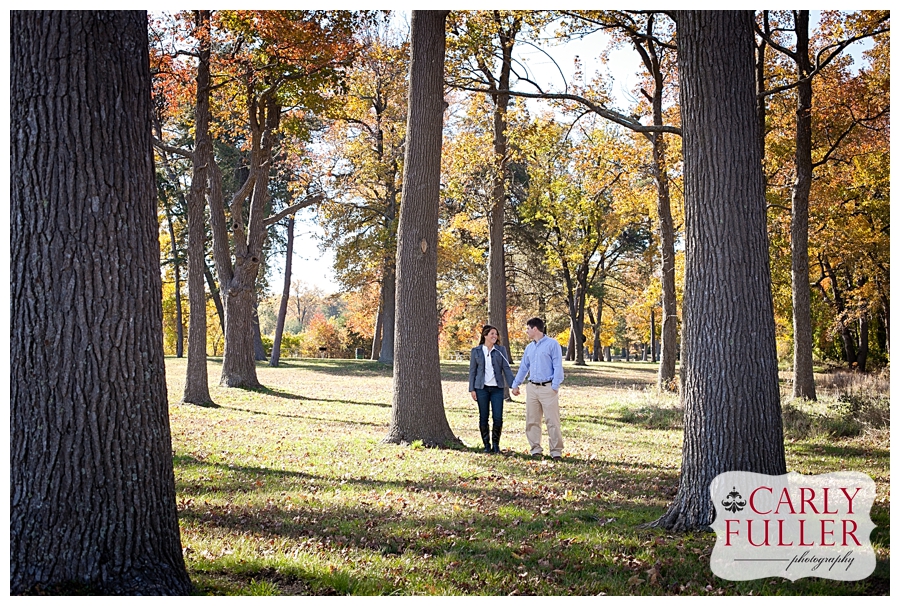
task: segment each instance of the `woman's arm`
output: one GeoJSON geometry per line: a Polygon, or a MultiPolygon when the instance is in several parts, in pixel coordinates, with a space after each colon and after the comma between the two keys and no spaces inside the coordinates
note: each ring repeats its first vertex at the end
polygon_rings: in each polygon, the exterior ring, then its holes
{"type": "Polygon", "coordinates": [[[514,380],[514,376],[511,369],[507,352],[504,346],[496,346],[502,358],[501,365],[503,375],[506,380],[506,385],[511,386],[514,380]]]}
{"type": "Polygon", "coordinates": [[[470,357],[469,380],[468,388],[470,393],[474,391],[475,387],[474,385],[477,371],[477,360],[478,356],[476,354],[477,348],[471,350],[470,357]]]}

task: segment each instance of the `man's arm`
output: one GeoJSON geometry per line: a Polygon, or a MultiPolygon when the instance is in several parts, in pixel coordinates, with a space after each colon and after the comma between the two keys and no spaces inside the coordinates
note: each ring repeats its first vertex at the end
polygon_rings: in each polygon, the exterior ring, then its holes
{"type": "Polygon", "coordinates": [[[555,347],[551,348],[551,360],[553,371],[553,376],[551,386],[554,391],[558,391],[561,384],[564,378],[562,363],[561,345],[554,339],[555,347]]]}
{"type": "Polygon", "coordinates": [[[517,389],[524,381],[530,367],[529,352],[530,343],[525,351],[521,360],[517,374],[510,387],[511,389],[517,389]]]}

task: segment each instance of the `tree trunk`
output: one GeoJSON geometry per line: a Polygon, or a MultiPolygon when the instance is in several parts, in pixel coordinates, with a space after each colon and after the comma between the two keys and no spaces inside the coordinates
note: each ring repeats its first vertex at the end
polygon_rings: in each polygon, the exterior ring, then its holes
{"type": "Polygon", "coordinates": [[[162,340],[162,311],[156,195],[151,143],[150,80],[146,12],[65,12],[13,11],[10,16],[11,251],[10,408],[10,594],[80,590],[92,594],[188,594],[191,590],[182,555],[177,515],[162,340]]]}
{"type": "MultiPolygon", "coordinates": [[[[666,148],[663,133],[656,133],[652,135],[653,151],[653,168],[657,189],[657,208],[659,219],[659,229],[661,260],[662,317],[661,336],[661,357],[657,380],[657,387],[662,390],[674,389],[675,379],[677,331],[677,316],[675,274],[675,247],[674,224],[671,209],[671,199],[668,178],[665,168],[666,160],[666,148]]],[[[662,78],[660,74],[655,89],[660,92],[654,95],[653,109],[654,124],[661,126],[663,122],[662,109],[662,78]]]]}
{"type": "Polygon", "coordinates": [[[381,347],[378,360],[382,364],[390,365],[394,364],[395,338],[395,311],[397,307],[396,292],[397,294],[396,258],[385,259],[383,275],[384,307],[382,311],[382,320],[383,326],[381,347]]]}
{"type": "MultiPolygon", "coordinates": [[[[495,177],[495,182],[492,192],[493,205],[489,215],[489,252],[488,275],[488,323],[498,328],[501,342],[508,343],[507,306],[507,289],[505,269],[505,254],[503,242],[503,238],[505,215],[505,190],[503,176],[495,177]]],[[[495,134],[495,148],[497,147],[495,134]]]]}
{"type": "Polygon", "coordinates": [[[252,320],[254,344],[254,357],[255,361],[263,361],[268,359],[261,338],[261,330],[259,322],[258,309],[258,294],[254,290],[252,320]]]}
{"type": "Polygon", "coordinates": [[[580,267],[577,276],[576,301],[576,314],[574,318],[574,322],[575,326],[573,332],[574,336],[575,356],[574,355],[575,365],[582,366],[586,365],[584,354],[584,328],[585,308],[587,296],[587,276],[589,260],[585,260],[584,264],[580,267]]]}
{"type": "MultiPolygon", "coordinates": [[[[507,284],[505,266],[504,232],[506,193],[506,178],[508,159],[507,111],[511,96],[504,92],[495,92],[490,95],[494,105],[493,116],[493,181],[491,191],[491,209],[488,216],[489,220],[488,308],[490,324],[498,328],[501,343],[509,344],[507,314],[507,284]]],[[[494,17],[500,44],[500,77],[495,79],[488,68],[482,70],[494,91],[505,91],[509,89],[513,58],[512,53],[519,27],[518,18],[508,29],[504,24],[499,14],[495,12],[494,17]]]]}
{"type": "Polygon", "coordinates": [[[204,275],[208,270],[205,260],[206,240],[205,210],[209,176],[208,159],[212,154],[212,145],[209,133],[210,105],[210,44],[209,40],[210,20],[210,11],[199,11],[196,17],[198,30],[202,32],[198,56],[196,104],[195,109],[195,138],[191,186],[187,201],[189,242],[188,257],[189,307],[190,315],[187,368],[182,402],[205,406],[213,404],[208,385],[206,295],[204,284],[204,275]]]}
{"type": "Polygon", "coordinates": [[[177,245],[173,220],[171,210],[167,207],[166,217],[169,230],[171,244],[173,265],[174,284],[176,336],[176,358],[182,358],[184,354],[183,347],[184,341],[183,311],[182,307],[181,286],[180,257],[177,245]]]}
{"type": "Polygon", "coordinates": [[[857,359],[855,340],[851,332],[847,316],[847,311],[842,290],[839,286],[838,276],[826,255],[820,254],[819,259],[821,270],[824,276],[828,277],[833,290],[833,296],[829,298],[825,289],[819,281],[819,286],[825,299],[831,304],[838,324],[843,347],[844,358],[848,365],[848,369],[852,370],[857,359]]]}
{"type": "Polygon", "coordinates": [[[655,364],[657,361],[657,348],[656,331],[655,314],[653,309],[651,306],[650,313],[650,341],[651,361],[655,364]]]}
{"type": "Polygon", "coordinates": [[[255,309],[256,294],[255,289],[264,243],[267,236],[265,215],[268,202],[269,163],[276,130],[279,126],[281,108],[273,91],[249,99],[248,115],[250,124],[250,167],[247,179],[230,202],[230,225],[226,225],[221,171],[211,157],[209,164],[211,173],[209,202],[213,249],[220,286],[223,292],[225,319],[225,343],[220,384],[229,387],[260,387],[256,371],[258,326],[255,309]],[[250,195],[250,208],[245,222],[243,204],[250,195]]]}
{"type": "Polygon", "coordinates": [[[379,358],[382,340],[383,322],[384,294],[384,289],[382,284],[381,289],[379,305],[375,320],[373,338],[370,359],[375,361],[379,358]]]}
{"type": "Polygon", "coordinates": [[[812,336],[808,244],[809,238],[809,200],[812,177],[812,125],[811,121],[812,83],[808,77],[812,69],[809,59],[809,10],[795,11],[796,19],[795,25],[797,41],[796,55],[797,67],[797,95],[795,148],[795,168],[796,178],[792,193],[791,230],[791,265],[792,285],[794,381],[792,395],[796,398],[816,399],[812,358],[812,336]]]}
{"type": "Polygon", "coordinates": [[[775,475],[786,474],[768,257],[765,199],[757,134],[753,65],[753,11],[677,11],[677,22],[684,142],[686,264],[682,338],[682,401],[684,408],[684,440],[681,479],[675,501],[654,525],[673,530],[707,529],[715,514],[708,486],[720,472],[741,470],[775,475]]]}
{"type": "MultiPolygon", "coordinates": [[[[254,320],[254,291],[252,286],[240,286],[244,281],[238,279],[236,274],[225,297],[225,315],[226,323],[222,370],[220,384],[229,387],[242,387],[257,388],[261,386],[257,378],[255,363],[256,354],[254,320]]],[[[242,272],[247,278],[252,271],[246,270],[242,272]]]]}
{"type": "Polygon", "coordinates": [[[270,366],[278,367],[280,358],[280,348],[290,294],[292,266],[295,216],[291,215],[288,220],[287,231],[287,244],[284,282],[282,296],[280,303],[279,312],[277,320],[270,361],[270,366]]]}
{"type": "Polygon", "coordinates": [[[859,336],[858,341],[859,345],[857,351],[857,369],[861,372],[866,372],[867,359],[869,348],[869,320],[867,312],[859,320],[859,336]]]}
{"type": "Polygon", "coordinates": [[[438,320],[436,295],[440,165],[444,104],[443,93],[443,75],[445,44],[445,21],[448,11],[413,11],[411,22],[411,47],[407,139],[398,231],[396,311],[394,355],[393,399],[390,429],[385,442],[406,444],[418,440],[429,446],[443,446],[459,442],[449,426],[443,404],[438,343],[438,320]]]}
{"type": "Polygon", "coordinates": [[[602,294],[598,296],[597,311],[596,319],[592,318],[591,321],[593,324],[593,361],[599,361],[603,360],[603,357],[601,349],[601,341],[600,337],[602,329],[602,313],[603,297],[602,294]]]}
{"type": "Polygon", "coordinates": [[[204,273],[211,297],[213,300],[219,320],[221,330],[223,335],[225,330],[224,312],[224,308],[220,294],[220,292],[213,275],[208,265],[206,264],[204,258],[204,273]]]}
{"type": "Polygon", "coordinates": [[[755,59],[755,76],[757,99],[758,144],[760,157],[765,158],[765,147],[767,102],[765,93],[766,89],[766,50],[768,46],[767,39],[770,34],[769,17],[769,11],[763,10],[761,20],[765,37],[756,36],[755,59]]]}

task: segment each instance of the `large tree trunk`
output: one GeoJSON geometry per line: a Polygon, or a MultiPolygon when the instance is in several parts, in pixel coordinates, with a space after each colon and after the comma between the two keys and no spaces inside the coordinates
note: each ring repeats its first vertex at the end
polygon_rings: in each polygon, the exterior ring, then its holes
{"type": "Polygon", "coordinates": [[[390,429],[385,442],[410,443],[418,439],[429,446],[442,446],[459,442],[449,426],[443,404],[438,343],[438,321],[436,292],[440,162],[444,105],[443,92],[443,73],[445,46],[445,21],[448,11],[413,11],[411,23],[411,51],[407,139],[398,233],[396,314],[394,352],[393,401],[390,429]]]}
{"type": "Polygon", "coordinates": [[[795,170],[796,176],[792,194],[791,229],[791,260],[793,327],[793,397],[816,400],[812,358],[812,335],[808,247],[809,235],[809,200],[812,177],[812,127],[811,118],[812,96],[812,82],[808,77],[812,69],[809,59],[809,10],[795,11],[796,19],[795,26],[797,43],[796,52],[797,70],[797,86],[795,170]]]}
{"type": "Polygon", "coordinates": [[[191,590],[182,555],[177,517],[163,350],[158,228],[151,137],[150,83],[146,12],[15,12],[10,18],[11,113],[11,261],[10,592],[15,594],[75,587],[92,594],[188,594],[191,590]]]}
{"type": "Polygon", "coordinates": [[[188,272],[189,304],[190,318],[187,367],[182,402],[205,406],[213,403],[208,387],[206,295],[204,285],[204,274],[208,271],[205,260],[206,242],[205,210],[209,176],[208,161],[212,154],[212,145],[209,133],[210,105],[210,11],[197,11],[197,27],[201,32],[198,59],[195,119],[195,138],[192,181],[188,199],[188,230],[189,234],[188,253],[189,263],[188,272]]]}
{"type": "Polygon", "coordinates": [[[784,453],[768,253],[765,200],[757,135],[753,65],[753,11],[680,11],[676,14],[684,139],[686,257],[682,344],[682,401],[684,408],[684,442],[680,485],[674,502],[655,525],[674,530],[706,529],[715,517],[709,490],[711,480],[721,472],[738,470],[777,475],[787,473],[784,453]]]}
{"type": "Polygon", "coordinates": [[[287,233],[286,260],[285,264],[283,289],[276,326],[270,361],[270,366],[278,367],[280,358],[280,348],[290,294],[295,218],[293,214],[288,218],[287,233]]]}
{"type": "Polygon", "coordinates": [[[273,94],[250,98],[249,111],[251,139],[250,166],[248,177],[240,189],[232,198],[230,206],[230,227],[226,225],[221,171],[212,157],[209,163],[211,173],[209,202],[213,249],[220,286],[223,292],[225,319],[225,343],[220,384],[229,387],[260,387],[256,371],[256,363],[258,328],[255,310],[255,285],[261,261],[263,245],[267,234],[265,212],[268,201],[267,185],[274,133],[280,122],[280,108],[273,94]],[[244,221],[243,204],[249,194],[251,198],[248,219],[244,221]],[[229,244],[233,245],[233,264],[229,244]]]}
{"type": "Polygon", "coordinates": [[[255,271],[245,270],[240,272],[245,279],[239,280],[237,273],[225,295],[225,341],[222,370],[220,384],[229,387],[242,387],[257,388],[261,386],[257,378],[255,362],[256,355],[254,321],[254,292],[252,284],[255,280],[255,271]],[[249,279],[251,286],[246,284],[249,279]]]}

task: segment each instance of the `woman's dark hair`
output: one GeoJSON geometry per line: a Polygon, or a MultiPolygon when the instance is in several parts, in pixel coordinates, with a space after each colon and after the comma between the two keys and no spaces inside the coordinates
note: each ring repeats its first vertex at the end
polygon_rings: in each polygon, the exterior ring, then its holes
{"type": "Polygon", "coordinates": [[[538,317],[534,317],[526,321],[527,326],[531,328],[537,328],[542,334],[546,334],[545,327],[544,323],[542,319],[538,317]]]}
{"type": "Polygon", "coordinates": [[[500,344],[499,331],[496,327],[489,325],[485,325],[482,330],[479,345],[484,345],[487,334],[492,330],[496,330],[498,334],[498,339],[496,344],[500,344]]]}

